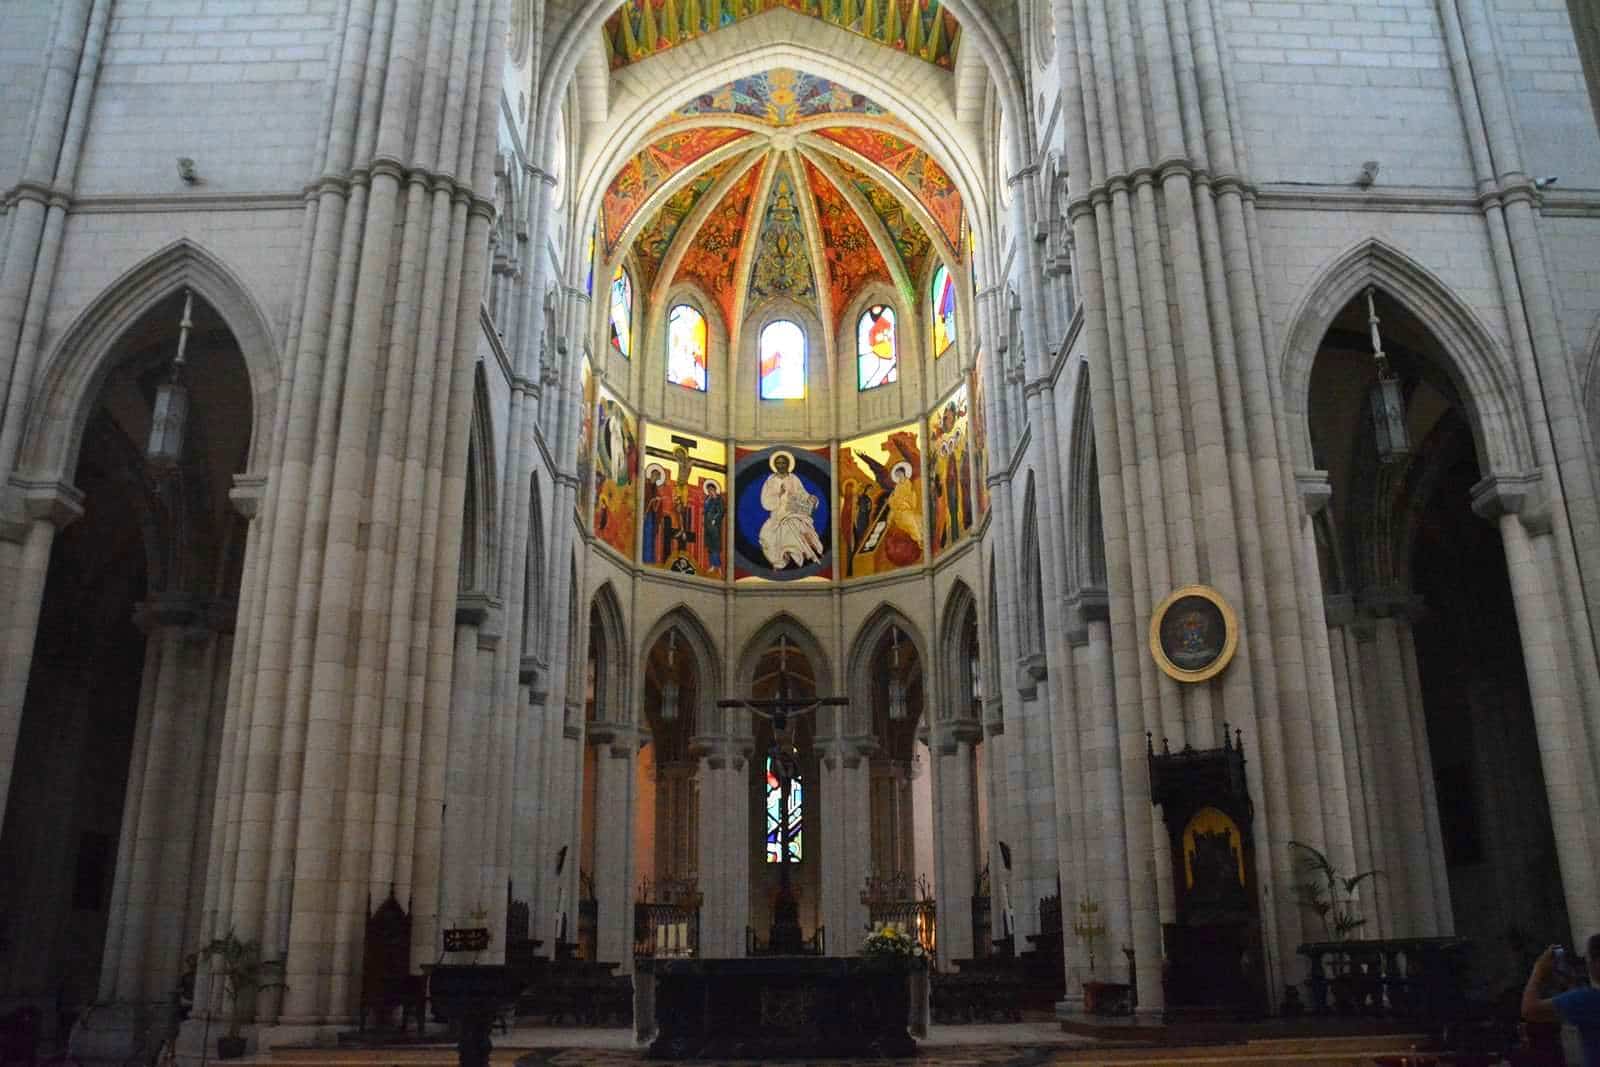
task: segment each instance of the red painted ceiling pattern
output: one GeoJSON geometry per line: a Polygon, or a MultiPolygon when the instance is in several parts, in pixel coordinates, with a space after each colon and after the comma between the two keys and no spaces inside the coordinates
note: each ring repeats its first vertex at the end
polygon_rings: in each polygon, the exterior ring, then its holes
{"type": "Polygon", "coordinates": [[[962,231],[963,211],[960,195],[951,178],[927,152],[888,131],[857,126],[829,128],[819,131],[821,136],[852,150],[894,174],[929,213],[959,257],[963,254],[960,237],[962,231]]]}
{"type": "Polygon", "coordinates": [[[725,326],[732,337],[737,288],[736,283],[743,239],[750,221],[750,207],[765,164],[757,164],[746,171],[707,217],[689,246],[676,275],[677,280],[693,280],[717,303],[723,314],[725,326]]]}
{"type": "Polygon", "coordinates": [[[890,278],[887,266],[862,221],[841,192],[808,160],[805,165],[808,186],[813,196],[828,274],[827,281],[835,328],[849,303],[867,282],[878,279],[888,282],[890,278]]]}
{"type": "Polygon", "coordinates": [[[625,164],[609,185],[603,199],[601,216],[606,258],[611,258],[623,232],[654,192],[674,175],[716,149],[747,135],[743,130],[711,127],[686,130],[671,134],[648,146],[625,164]]]}

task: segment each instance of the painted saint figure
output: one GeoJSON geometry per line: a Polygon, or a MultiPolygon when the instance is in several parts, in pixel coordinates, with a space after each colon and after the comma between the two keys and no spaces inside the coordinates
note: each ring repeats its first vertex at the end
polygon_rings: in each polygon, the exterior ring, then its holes
{"type": "Polygon", "coordinates": [[[727,510],[726,501],[717,482],[707,477],[702,480],[703,493],[702,516],[705,531],[706,549],[709,565],[712,571],[720,574],[723,567],[723,533],[727,510]]]}
{"type": "Polygon", "coordinates": [[[790,567],[802,567],[822,561],[825,549],[816,531],[813,517],[819,503],[793,472],[793,456],[785,451],[778,451],[771,457],[770,466],[773,473],[767,477],[761,492],[760,504],[770,514],[759,532],[759,541],[769,565],[778,570],[790,567]]]}

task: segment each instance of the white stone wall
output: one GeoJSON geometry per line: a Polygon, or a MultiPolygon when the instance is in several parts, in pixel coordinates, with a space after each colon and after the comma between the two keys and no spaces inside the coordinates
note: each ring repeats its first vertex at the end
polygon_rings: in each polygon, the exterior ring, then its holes
{"type": "Polygon", "coordinates": [[[224,195],[300,189],[311,177],[325,82],[340,5],[334,0],[199,0],[190,4],[118,4],[111,26],[79,177],[81,195],[188,194],[224,195]],[[191,188],[178,181],[175,158],[194,158],[202,183],[191,188]]]}
{"type": "Polygon", "coordinates": [[[0,94],[0,188],[9,187],[20,175],[28,145],[29,125],[42,75],[56,4],[51,0],[9,0],[0,6],[0,86],[7,87],[0,94]]]}
{"type": "Polygon", "coordinates": [[[1533,176],[1559,176],[1561,188],[1600,189],[1600,138],[1585,81],[1567,0],[1493,0],[1494,26],[1504,74],[1521,131],[1521,147],[1533,176]]]}
{"type": "Polygon", "coordinates": [[[1383,185],[1471,187],[1472,175],[1434,0],[1225,0],[1226,36],[1256,182],[1352,183],[1365,160],[1379,160],[1383,185]]]}

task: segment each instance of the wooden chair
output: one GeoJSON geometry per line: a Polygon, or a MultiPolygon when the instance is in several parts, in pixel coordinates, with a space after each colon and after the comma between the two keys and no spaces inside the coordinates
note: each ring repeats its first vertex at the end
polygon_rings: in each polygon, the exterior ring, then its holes
{"type": "Polygon", "coordinates": [[[401,1011],[400,1030],[406,1030],[408,1015],[416,1019],[419,1034],[425,1033],[426,1021],[427,980],[425,976],[410,974],[410,955],[412,920],[390,889],[390,895],[367,920],[363,960],[360,1027],[364,1030],[370,1015],[376,1028],[387,1025],[397,1007],[401,1011]]]}

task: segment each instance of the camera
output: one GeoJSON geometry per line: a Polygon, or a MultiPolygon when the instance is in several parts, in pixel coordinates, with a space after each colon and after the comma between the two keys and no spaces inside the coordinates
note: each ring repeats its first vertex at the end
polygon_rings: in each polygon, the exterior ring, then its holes
{"type": "Polygon", "coordinates": [[[1563,977],[1573,977],[1577,972],[1572,957],[1564,947],[1556,946],[1553,951],[1552,958],[1554,972],[1563,977]]]}

